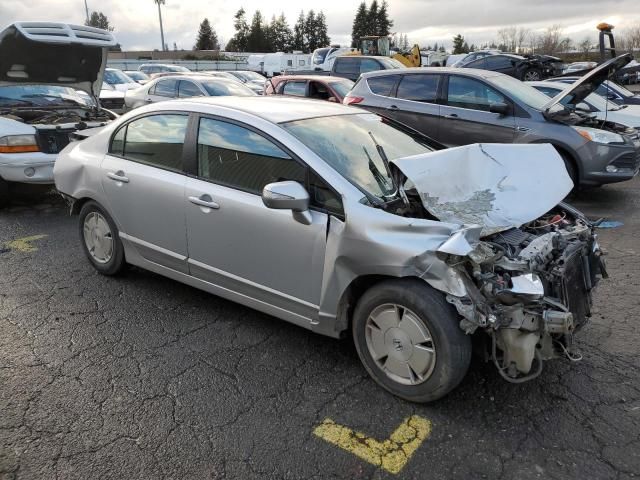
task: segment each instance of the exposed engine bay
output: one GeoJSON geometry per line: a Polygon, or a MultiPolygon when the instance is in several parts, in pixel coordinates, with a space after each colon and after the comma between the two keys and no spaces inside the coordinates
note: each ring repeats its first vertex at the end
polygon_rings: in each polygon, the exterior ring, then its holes
{"type": "Polygon", "coordinates": [[[592,225],[578,212],[567,204],[561,205],[533,222],[485,237],[481,241],[472,252],[465,256],[446,255],[445,261],[451,266],[464,272],[472,283],[466,287],[471,294],[468,298],[447,297],[463,318],[459,326],[468,333],[473,333],[480,329],[489,335],[490,349],[488,353],[503,377],[511,381],[522,381],[535,377],[542,371],[542,361],[563,356],[575,361],[579,356],[571,351],[573,334],[585,325],[591,313],[591,292],[601,276],[606,277],[606,270],[592,225]]]}
{"type": "MultiPolygon", "coordinates": [[[[36,108],[14,108],[4,110],[0,113],[0,117],[9,119],[32,125],[55,125],[73,123],[90,122],[108,122],[117,117],[106,110],[95,108],[44,108],[40,109],[36,108]]],[[[82,128],[81,124],[78,129],[82,128]]]]}

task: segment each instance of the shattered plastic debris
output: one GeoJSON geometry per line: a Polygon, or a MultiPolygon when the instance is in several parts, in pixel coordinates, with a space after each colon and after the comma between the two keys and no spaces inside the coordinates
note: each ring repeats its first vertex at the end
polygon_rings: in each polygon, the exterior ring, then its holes
{"type": "Polygon", "coordinates": [[[616,228],[624,225],[623,222],[617,221],[603,221],[596,224],[596,228],[609,229],[616,228]]]}

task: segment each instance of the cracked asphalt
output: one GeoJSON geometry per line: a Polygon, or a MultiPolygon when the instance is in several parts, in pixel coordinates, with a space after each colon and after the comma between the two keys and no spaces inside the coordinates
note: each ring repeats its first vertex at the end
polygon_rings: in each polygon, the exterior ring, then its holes
{"type": "Polygon", "coordinates": [[[541,377],[523,385],[506,384],[491,365],[475,360],[462,385],[444,399],[429,405],[414,405],[390,396],[367,377],[350,342],[329,339],[135,267],[119,278],[102,277],[93,270],[80,250],[76,219],[55,196],[40,194],[23,198],[21,204],[0,213],[0,479],[326,479],[360,478],[465,479],[629,479],[640,476],[640,295],[640,177],[631,182],[583,192],[572,201],[592,218],[604,217],[625,223],[620,228],[600,230],[600,242],[608,252],[609,280],[602,282],[596,294],[593,320],[576,340],[584,359],[575,365],[563,360],[547,363],[541,377]],[[412,414],[430,420],[433,429],[399,474],[393,475],[315,436],[312,431],[326,419],[382,441],[412,414]],[[31,244],[37,251],[1,248],[15,239],[46,234],[31,244]]]}

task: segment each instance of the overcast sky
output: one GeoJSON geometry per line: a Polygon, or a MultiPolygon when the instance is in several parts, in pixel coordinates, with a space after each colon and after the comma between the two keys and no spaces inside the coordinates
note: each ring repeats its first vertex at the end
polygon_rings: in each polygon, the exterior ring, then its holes
{"type": "MultiPolygon", "coordinates": [[[[450,46],[453,35],[460,33],[471,43],[479,44],[497,38],[496,31],[504,26],[519,25],[535,30],[554,24],[562,24],[566,35],[579,42],[588,36],[596,41],[595,25],[604,20],[616,25],[616,33],[633,24],[640,24],[640,0],[389,0],[390,17],[395,23],[392,31],[408,34],[410,41],[424,46],[436,42],[450,46]]],[[[302,4],[306,9],[317,5],[326,13],[331,42],[345,44],[350,41],[351,23],[360,0],[323,0],[317,3],[286,0],[267,2],[260,0],[227,1],[221,0],[167,0],[163,10],[163,21],[165,29],[165,39],[171,49],[175,41],[179,48],[189,49],[193,47],[199,23],[204,17],[208,17],[222,40],[227,42],[233,35],[233,15],[242,5],[248,13],[249,20],[255,10],[260,9],[267,18],[284,11],[291,27],[296,20],[302,4]]],[[[102,11],[114,26],[117,39],[126,50],[160,48],[157,8],[153,0],[87,0],[90,11],[95,10],[102,11]]],[[[84,23],[84,0],[0,0],[0,21],[6,24],[20,20],[45,20],[84,23]]]]}

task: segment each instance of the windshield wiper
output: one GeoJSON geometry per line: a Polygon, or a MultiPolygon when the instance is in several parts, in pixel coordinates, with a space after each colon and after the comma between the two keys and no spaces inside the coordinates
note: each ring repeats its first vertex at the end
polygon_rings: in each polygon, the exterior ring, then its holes
{"type": "Polygon", "coordinates": [[[382,160],[388,175],[392,182],[394,189],[397,191],[405,206],[409,207],[410,203],[407,196],[401,181],[396,177],[392,171],[388,158],[384,149],[377,141],[373,133],[369,131],[369,134],[376,147],[378,153],[382,160]]]}
{"type": "Polygon", "coordinates": [[[388,185],[386,179],[382,173],[375,164],[365,146],[362,146],[363,150],[368,159],[368,165],[369,169],[377,183],[381,191],[384,192],[388,191],[388,185]]]}

